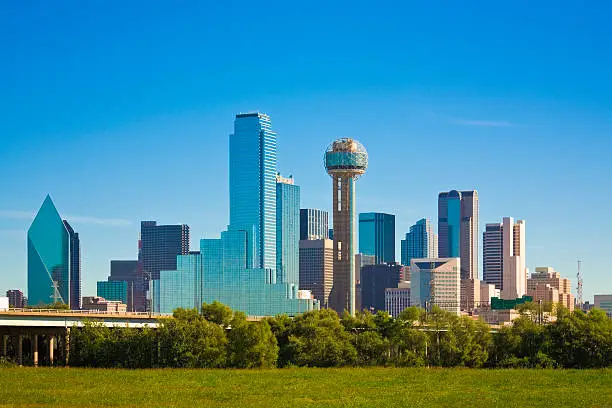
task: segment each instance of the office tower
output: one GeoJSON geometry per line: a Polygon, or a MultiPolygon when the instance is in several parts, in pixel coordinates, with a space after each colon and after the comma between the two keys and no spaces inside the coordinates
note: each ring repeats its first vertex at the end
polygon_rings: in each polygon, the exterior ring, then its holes
{"type": "Polygon", "coordinates": [[[547,302],[560,303],[571,311],[574,309],[574,297],[571,293],[571,283],[569,279],[561,277],[559,272],[557,272],[551,267],[536,267],[536,271],[527,280],[527,295],[532,297],[534,302],[541,300],[547,302]]]}
{"type": "Polygon", "coordinates": [[[299,286],[301,289],[310,290],[315,298],[319,300],[322,307],[327,308],[329,305],[329,296],[332,288],[333,280],[333,241],[328,239],[320,239],[318,240],[301,240],[299,244],[299,264],[300,268],[299,275],[299,286]]]}
{"type": "Polygon", "coordinates": [[[514,221],[513,217],[504,217],[502,224],[503,264],[503,287],[501,291],[501,295],[502,299],[510,300],[520,298],[526,294],[526,289],[527,270],[525,266],[525,220],[520,220],[514,221]]]}
{"type": "Polygon", "coordinates": [[[9,307],[14,308],[23,308],[27,305],[26,303],[26,299],[22,291],[17,289],[13,289],[15,290],[8,290],[6,293],[6,297],[8,297],[9,301],[9,307]]]}
{"type": "Polygon", "coordinates": [[[70,264],[69,268],[70,286],[70,308],[73,310],[77,310],[81,309],[81,264],[80,241],[79,234],[75,232],[68,222],[65,219],[63,222],[68,234],[70,264]]]}
{"type": "Polygon", "coordinates": [[[276,175],[277,171],[276,146],[276,134],[271,129],[271,124],[269,116],[261,113],[249,113],[245,114],[237,114],[234,123],[234,133],[230,135],[230,161],[229,165],[230,179],[230,224],[232,228],[247,231],[249,238],[248,242],[253,242],[255,249],[251,263],[257,268],[276,270],[276,175]]]}
{"type": "Polygon", "coordinates": [[[359,213],[359,251],[361,254],[375,256],[375,264],[390,263],[395,262],[395,216],[391,214],[369,212],[371,213],[359,213]]]}
{"type": "Polygon", "coordinates": [[[329,239],[329,231],[328,212],[320,209],[300,209],[300,240],[312,240],[329,239]]]}
{"type": "Polygon", "coordinates": [[[479,204],[477,191],[453,191],[440,193],[438,201],[438,249],[440,258],[448,258],[461,257],[461,279],[478,279],[478,245],[479,223],[479,204]]]}
{"type": "Polygon", "coordinates": [[[142,221],[139,244],[138,263],[138,290],[134,292],[135,297],[134,302],[136,311],[148,311],[151,298],[149,291],[151,280],[158,280],[160,275],[160,270],[174,270],[177,266],[177,255],[185,254],[189,253],[190,241],[189,227],[186,225],[157,225],[157,221],[142,221]]]}
{"type": "Polygon", "coordinates": [[[97,281],[97,296],[105,299],[109,301],[118,301],[126,305],[127,309],[130,310],[129,305],[129,300],[128,281],[97,281]]]}
{"type": "Polygon", "coordinates": [[[483,281],[489,284],[494,284],[496,289],[501,290],[503,287],[503,239],[502,232],[503,226],[500,222],[493,224],[486,224],[485,230],[483,233],[483,281]]]}
{"type": "Polygon", "coordinates": [[[395,318],[403,311],[407,308],[411,306],[410,299],[410,282],[406,281],[401,281],[397,288],[385,288],[385,311],[395,318]]]}
{"type": "Polygon", "coordinates": [[[330,228],[328,232],[328,238],[332,240],[334,239],[334,237],[333,228],[330,228]]]}
{"type": "Polygon", "coordinates": [[[356,202],[355,181],[367,170],[367,153],[364,147],[357,141],[349,138],[342,138],[335,141],[325,150],[325,166],[328,173],[332,178],[333,204],[334,270],[334,281],[332,291],[330,295],[330,307],[339,313],[347,310],[352,316],[355,312],[355,267],[354,263],[355,249],[355,221],[356,215],[355,206],[356,202]]]}
{"type": "Polygon", "coordinates": [[[426,258],[422,259],[414,258],[411,262],[411,305],[416,306],[430,310],[432,306],[436,305],[443,309],[458,315],[460,311],[460,258],[426,258]]]}
{"type": "Polygon", "coordinates": [[[431,223],[426,219],[421,219],[411,226],[409,232],[405,234],[405,239],[401,241],[401,265],[409,266],[412,258],[434,258],[438,257],[438,238],[431,223]]]}
{"type": "Polygon", "coordinates": [[[285,178],[277,174],[276,183],[276,237],[277,243],[276,252],[277,262],[276,267],[277,283],[287,283],[299,285],[299,257],[300,213],[300,190],[299,186],[295,185],[293,177],[285,178]]]}
{"type": "Polygon", "coordinates": [[[49,195],[48,194],[28,231],[27,241],[28,253],[28,293],[30,305],[42,305],[57,302],[61,302],[78,309],[79,301],[70,297],[80,293],[80,248],[78,236],[72,229],[67,222],[63,221],[49,195]],[[75,279],[72,283],[71,278],[75,279]]]}
{"type": "Polygon", "coordinates": [[[604,310],[609,318],[612,318],[612,295],[608,294],[598,294],[594,295],[594,307],[598,308],[599,309],[604,310]]]}
{"type": "MultiPolygon", "coordinates": [[[[107,281],[110,282],[125,282],[127,293],[126,300],[122,302],[127,305],[128,311],[135,311],[134,302],[137,297],[144,298],[144,293],[137,293],[141,288],[138,284],[138,260],[110,260],[110,275],[107,281]]],[[[97,295],[110,300],[116,300],[99,293],[97,295]]],[[[110,283],[110,287],[115,288],[123,288],[122,283],[118,286],[114,286],[110,283]]],[[[115,289],[110,289],[115,293],[115,289]]]]}
{"type": "Polygon", "coordinates": [[[397,288],[400,281],[401,269],[401,265],[394,263],[385,264],[367,265],[361,268],[361,308],[373,311],[385,311],[385,288],[397,288]]]}

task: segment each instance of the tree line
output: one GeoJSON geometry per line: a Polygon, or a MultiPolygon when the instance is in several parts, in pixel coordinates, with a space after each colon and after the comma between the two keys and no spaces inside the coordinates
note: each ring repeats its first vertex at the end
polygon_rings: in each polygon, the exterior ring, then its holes
{"type": "Polygon", "coordinates": [[[182,368],[263,368],[296,366],[321,367],[355,366],[450,367],[598,368],[612,366],[612,321],[600,310],[570,312],[558,307],[556,322],[541,325],[535,314],[524,313],[510,325],[492,333],[488,324],[465,316],[456,316],[436,307],[429,312],[415,307],[408,308],[395,318],[384,312],[374,314],[364,311],[351,316],[346,312],[341,316],[329,309],[308,312],[294,318],[282,315],[255,322],[248,321],[245,315],[217,302],[204,305],[199,313],[196,309],[176,309],[172,319],[160,319],[159,329],[108,328],[91,322],[71,330],[70,366],[138,368],[171,367],[182,368]]]}

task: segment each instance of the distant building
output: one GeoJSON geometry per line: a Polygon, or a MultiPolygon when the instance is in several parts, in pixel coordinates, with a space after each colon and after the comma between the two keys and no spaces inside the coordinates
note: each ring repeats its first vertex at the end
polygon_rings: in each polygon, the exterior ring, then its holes
{"type": "Polygon", "coordinates": [[[310,290],[315,298],[319,300],[323,308],[329,307],[329,297],[333,283],[333,241],[328,239],[322,239],[318,240],[301,240],[299,244],[299,286],[301,289],[310,290]]]}
{"type": "Polygon", "coordinates": [[[571,293],[571,283],[569,279],[561,277],[559,272],[557,272],[551,267],[537,267],[536,270],[527,281],[527,295],[532,296],[535,302],[541,301],[545,302],[560,303],[571,311],[573,311],[575,302],[574,296],[571,293]]]}
{"type": "Polygon", "coordinates": [[[600,309],[604,310],[608,316],[608,317],[612,318],[612,295],[608,294],[609,295],[603,294],[598,294],[594,295],[594,307],[600,309]]]}
{"type": "MultiPolygon", "coordinates": [[[[142,285],[138,285],[138,260],[110,260],[110,275],[107,282],[125,282],[127,287],[127,298],[126,303],[128,307],[128,311],[135,311],[135,299],[138,298],[144,299],[146,293],[142,291],[142,285]]],[[[115,299],[99,294],[98,295],[114,301],[115,299]]]]}
{"type": "Polygon", "coordinates": [[[316,209],[300,209],[300,240],[312,240],[329,239],[329,215],[327,211],[316,209]]]}
{"type": "Polygon", "coordinates": [[[331,228],[329,229],[328,238],[332,240],[334,239],[334,232],[333,228],[331,228]]]}
{"type": "Polygon", "coordinates": [[[95,297],[92,296],[88,297],[83,297],[82,302],[82,310],[93,311],[108,312],[125,313],[127,310],[127,306],[123,303],[116,301],[110,301],[100,297],[95,297]]]}
{"type": "Polygon", "coordinates": [[[489,284],[483,281],[480,281],[480,307],[490,307],[492,297],[500,298],[500,290],[496,288],[494,284],[489,284]]]}
{"type": "Polygon", "coordinates": [[[481,286],[481,281],[477,279],[461,279],[460,283],[461,287],[460,294],[460,305],[461,311],[471,312],[475,309],[480,306],[480,300],[481,296],[480,292],[481,286]]]}
{"type": "Polygon", "coordinates": [[[438,199],[438,250],[440,258],[461,258],[461,279],[473,279],[478,278],[479,204],[477,191],[453,191],[440,193],[438,199]]]}
{"type": "Polygon", "coordinates": [[[368,265],[361,267],[361,308],[373,311],[385,311],[385,288],[397,288],[400,281],[401,269],[401,265],[394,263],[386,264],[368,265]]]}
{"type": "Polygon", "coordinates": [[[418,259],[416,258],[411,260],[411,305],[420,307],[430,310],[432,306],[436,305],[445,310],[458,315],[460,311],[460,258],[430,258],[418,259]]]}
{"type": "Polygon", "coordinates": [[[299,251],[300,219],[300,187],[294,184],[293,177],[285,178],[277,174],[276,183],[276,238],[277,242],[276,253],[277,260],[276,267],[276,279],[277,283],[286,283],[299,285],[299,251]]]}
{"type": "Polygon", "coordinates": [[[9,306],[12,308],[23,308],[28,305],[27,304],[27,299],[24,295],[22,291],[17,289],[12,289],[14,290],[9,290],[6,292],[6,296],[9,300],[9,306]]]}
{"type": "Polygon", "coordinates": [[[177,266],[177,255],[183,255],[189,253],[190,243],[189,227],[186,225],[157,225],[157,221],[142,221],[139,245],[138,267],[138,282],[139,290],[135,291],[135,297],[134,302],[136,311],[146,311],[150,310],[149,302],[151,297],[149,293],[150,284],[150,280],[158,280],[160,275],[160,270],[174,270],[177,266]]]}
{"type": "Polygon", "coordinates": [[[438,240],[437,235],[434,231],[433,227],[428,219],[421,219],[411,226],[409,232],[405,234],[405,239],[401,241],[401,265],[409,266],[412,258],[434,258],[438,257],[438,240]]]}
{"type": "Polygon", "coordinates": [[[66,221],[61,218],[49,195],[48,194],[28,231],[27,239],[28,251],[28,296],[32,305],[39,305],[60,302],[78,310],[80,300],[73,298],[80,294],[80,246],[78,236],[66,221]]]}
{"type": "Polygon", "coordinates": [[[404,281],[399,283],[398,288],[385,288],[385,309],[391,316],[395,318],[403,311],[407,308],[411,306],[410,299],[410,282],[404,281]]]}
{"type": "Polygon", "coordinates": [[[97,281],[97,296],[105,299],[111,301],[118,301],[127,305],[128,305],[129,294],[128,289],[128,282],[124,281],[97,281]]]}
{"type": "Polygon", "coordinates": [[[372,213],[359,213],[359,253],[374,256],[376,264],[391,263],[395,262],[395,216],[391,214],[379,213],[370,212],[372,213]]]}
{"type": "Polygon", "coordinates": [[[503,287],[503,246],[502,223],[496,223],[492,224],[486,224],[483,234],[483,281],[489,284],[493,284],[500,292],[503,287]]]}

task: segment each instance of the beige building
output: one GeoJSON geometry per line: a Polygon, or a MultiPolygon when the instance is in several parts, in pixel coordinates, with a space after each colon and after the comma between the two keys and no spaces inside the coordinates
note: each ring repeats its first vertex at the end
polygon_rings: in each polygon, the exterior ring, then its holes
{"type": "Polygon", "coordinates": [[[432,306],[436,305],[445,310],[458,315],[460,312],[460,291],[461,287],[460,280],[460,258],[413,258],[411,261],[411,305],[412,305],[430,310],[432,306]]]}
{"type": "Polygon", "coordinates": [[[537,267],[536,270],[527,281],[527,295],[532,296],[535,303],[541,300],[545,302],[560,303],[566,307],[571,311],[574,309],[574,297],[571,293],[571,283],[569,279],[561,277],[559,272],[557,272],[551,267],[537,267]]]}
{"type": "Polygon", "coordinates": [[[94,311],[109,312],[114,312],[123,313],[127,312],[127,305],[118,301],[109,301],[101,297],[94,296],[82,297],[82,310],[94,311]]]}
{"type": "Polygon", "coordinates": [[[514,221],[513,217],[504,217],[502,224],[503,260],[503,270],[501,298],[510,300],[523,297],[527,291],[526,283],[527,277],[527,270],[525,264],[525,220],[520,220],[514,221]]]}
{"type": "Polygon", "coordinates": [[[311,291],[314,298],[319,300],[322,308],[329,308],[329,297],[333,283],[333,241],[328,239],[323,239],[319,240],[301,240],[299,244],[299,288],[311,291]]]}

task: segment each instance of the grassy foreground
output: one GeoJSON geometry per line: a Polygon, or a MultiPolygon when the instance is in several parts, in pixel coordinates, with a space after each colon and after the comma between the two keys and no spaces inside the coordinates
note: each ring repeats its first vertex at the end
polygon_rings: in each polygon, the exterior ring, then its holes
{"type": "Polygon", "coordinates": [[[537,406],[558,407],[570,406],[593,407],[612,407],[612,370],[506,370],[364,368],[324,369],[305,368],[270,370],[148,370],[11,368],[0,370],[0,407],[62,406],[67,407],[119,406],[174,407],[347,407],[381,407],[402,406],[419,407],[454,406],[487,407],[499,406],[524,408],[537,406]]]}

